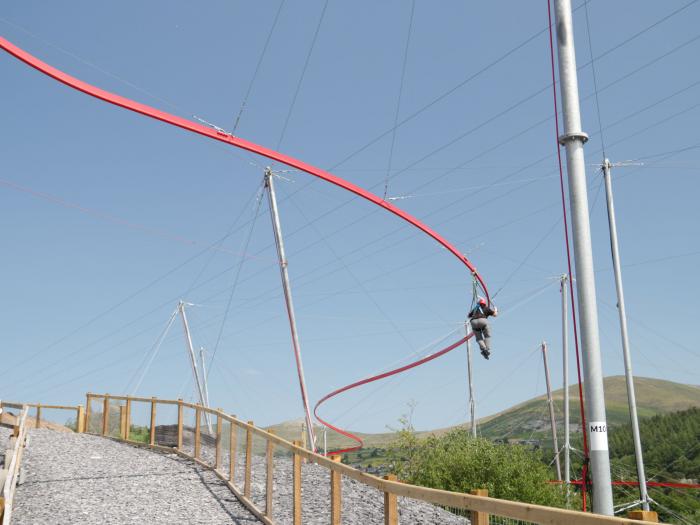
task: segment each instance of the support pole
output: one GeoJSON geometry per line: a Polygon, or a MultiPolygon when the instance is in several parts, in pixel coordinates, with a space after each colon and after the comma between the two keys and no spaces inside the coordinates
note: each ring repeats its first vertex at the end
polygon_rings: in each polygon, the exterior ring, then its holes
{"type": "Polygon", "coordinates": [[[269,205],[279,262],[282,282],[292,338],[292,342],[296,363],[303,406],[305,413],[306,429],[311,450],[316,451],[315,439],[304,374],[300,346],[295,317],[292,295],[287,266],[288,264],[285,253],[279,215],[274,187],[273,176],[271,169],[266,167],[265,174],[265,186],[267,190],[269,205]]]}
{"type": "Polygon", "coordinates": [[[649,502],[638,420],[634,382],[629,345],[627,321],[620,263],[618,240],[611,179],[611,162],[606,158],[602,166],[605,185],[610,236],[611,250],[617,295],[618,308],[625,372],[628,401],[635,453],[636,464],[639,483],[640,498],[644,511],[650,511],[649,502]]]}
{"type": "MultiPolygon", "coordinates": [[[[194,377],[199,399],[202,406],[207,406],[203,388],[198,371],[197,362],[193,348],[192,340],[188,322],[185,310],[186,303],[181,300],[178,305],[178,310],[181,316],[186,340],[186,345],[190,359],[192,371],[194,377]]],[[[209,435],[213,434],[210,415],[205,411],[205,418],[209,435]]]]}
{"type": "Polygon", "coordinates": [[[564,443],[563,447],[564,455],[564,480],[566,487],[566,499],[568,507],[570,495],[570,449],[571,451],[570,440],[569,375],[568,325],[568,308],[567,287],[568,275],[564,273],[561,277],[561,285],[560,285],[562,305],[562,341],[563,375],[563,400],[564,422],[564,443]]]}
{"type": "Polygon", "coordinates": [[[469,336],[471,332],[470,324],[467,320],[465,324],[465,330],[467,337],[466,343],[468,375],[469,399],[470,417],[471,425],[470,430],[473,438],[477,438],[477,432],[475,414],[475,404],[473,384],[472,363],[472,358],[471,339],[469,336]]]}
{"type": "Polygon", "coordinates": [[[562,478],[557,434],[556,423],[550,378],[547,355],[547,345],[543,340],[541,347],[543,359],[549,409],[550,421],[555,464],[557,476],[557,480],[561,481],[562,478]]]}
{"type": "Polygon", "coordinates": [[[594,273],[583,146],[588,138],[581,128],[576,61],[575,56],[571,0],[554,0],[555,9],[559,71],[564,121],[564,133],[558,140],[566,149],[568,179],[579,309],[579,321],[581,332],[582,355],[589,421],[586,429],[590,439],[590,460],[593,496],[593,512],[613,516],[613,504],[602,369],[601,362],[594,273]]]}
{"type": "Polygon", "coordinates": [[[200,359],[202,376],[203,387],[205,402],[205,407],[210,408],[209,394],[208,389],[208,378],[205,361],[205,351],[204,347],[200,347],[200,359]]]}

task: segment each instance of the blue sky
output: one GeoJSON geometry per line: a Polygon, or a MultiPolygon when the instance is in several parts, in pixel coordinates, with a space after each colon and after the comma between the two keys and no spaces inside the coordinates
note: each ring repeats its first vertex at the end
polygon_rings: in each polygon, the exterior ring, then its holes
{"type": "MultiPolygon", "coordinates": [[[[0,355],[12,375],[0,391],[3,398],[75,403],[88,391],[123,393],[133,386],[153,345],[180,297],[197,305],[189,310],[195,344],[216,352],[210,386],[212,403],[262,424],[299,417],[301,412],[267,205],[254,212],[265,160],[112,107],[62,86],[4,54],[0,58],[3,129],[0,143],[4,294],[4,341],[0,355]],[[228,316],[225,309],[239,267],[240,273],[228,316]]],[[[561,384],[559,291],[556,276],[566,271],[556,166],[545,3],[416,2],[400,90],[411,9],[410,1],[284,3],[237,128],[237,135],[298,157],[381,194],[391,165],[388,192],[396,204],[423,219],[467,253],[483,274],[503,314],[494,324],[493,360],[475,359],[478,413],[485,416],[544,391],[541,360],[535,349],[542,339],[550,343],[554,386],[561,384]],[[393,128],[400,91],[399,122],[448,93],[380,140],[372,140],[393,128]]],[[[700,83],[697,67],[699,2],[591,2],[588,11],[605,149],[611,160],[645,162],[614,170],[617,207],[635,374],[696,384],[700,355],[697,345],[698,169],[697,129],[700,83]]],[[[277,184],[311,401],[331,390],[457,339],[470,301],[470,278],[463,267],[436,244],[392,216],[307,175],[276,166],[282,177],[277,184]]],[[[5,3],[0,10],[0,34],[47,62],[95,85],[191,119],[193,114],[232,130],[280,3],[276,2],[127,2],[116,4],[75,1],[69,4],[33,1],[5,3]]],[[[383,431],[415,402],[414,423],[419,428],[447,426],[466,419],[466,354],[461,350],[389,382],[344,396],[323,409],[329,419],[362,431],[383,431]]],[[[596,170],[602,156],[591,66],[579,71],[584,129],[592,136],[586,148],[604,370],[607,376],[623,372],[601,176],[596,170]]],[[[145,376],[139,394],[193,397],[181,327],[175,324],[145,376]]],[[[578,64],[591,62],[585,10],[574,1],[578,64]]]]}

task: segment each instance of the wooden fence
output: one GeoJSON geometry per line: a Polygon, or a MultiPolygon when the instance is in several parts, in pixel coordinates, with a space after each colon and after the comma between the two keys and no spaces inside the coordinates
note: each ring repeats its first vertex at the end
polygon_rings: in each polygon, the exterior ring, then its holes
{"type": "Polygon", "coordinates": [[[5,451],[4,462],[4,466],[0,473],[0,488],[2,488],[0,499],[0,514],[2,525],[9,525],[12,513],[14,495],[20,472],[20,468],[28,429],[28,416],[29,406],[12,403],[2,403],[0,406],[0,412],[4,408],[15,408],[21,410],[20,415],[16,417],[14,424],[12,425],[13,433],[9,441],[9,448],[5,451]]]}
{"type": "Polygon", "coordinates": [[[222,411],[182,401],[88,393],[86,411],[82,430],[139,446],[176,454],[191,460],[214,473],[249,510],[265,524],[275,525],[273,495],[275,472],[274,453],[281,452],[290,456],[293,465],[292,486],[293,525],[302,524],[302,462],[307,461],[328,469],[330,486],[329,495],[330,521],[332,525],[341,524],[341,481],[344,476],[384,493],[384,522],[388,525],[398,525],[398,497],[409,498],[456,511],[469,516],[473,525],[489,524],[489,515],[531,523],[547,525],[563,524],[572,525],[636,525],[653,522],[641,520],[653,518],[653,514],[642,513],[626,518],[612,517],[491,498],[481,491],[470,494],[458,493],[400,483],[394,476],[376,477],[339,462],[339,457],[326,457],[307,450],[301,446],[301,442],[290,442],[269,431],[256,427],[252,421],[244,422],[222,411]],[[176,406],[177,420],[175,443],[167,446],[158,444],[156,423],[159,406],[176,406]],[[257,447],[257,453],[264,449],[265,467],[265,494],[256,504],[251,497],[254,438],[263,441],[265,447],[257,447]],[[135,403],[147,403],[148,434],[140,441],[130,436],[132,425],[132,408],[135,403]],[[244,434],[244,461],[242,482],[238,483],[234,475],[238,430],[244,434]],[[208,459],[202,455],[203,417],[212,427],[214,453],[208,459]],[[195,411],[194,429],[187,428],[183,413],[185,409],[195,411]],[[193,445],[190,449],[185,444],[185,434],[193,429],[193,445]],[[229,434],[224,436],[223,427],[225,421],[229,426],[229,434]],[[224,456],[228,457],[229,469],[223,469],[224,456]],[[101,411],[92,410],[93,403],[97,403],[101,411]],[[228,450],[223,450],[226,441],[228,450]]]}

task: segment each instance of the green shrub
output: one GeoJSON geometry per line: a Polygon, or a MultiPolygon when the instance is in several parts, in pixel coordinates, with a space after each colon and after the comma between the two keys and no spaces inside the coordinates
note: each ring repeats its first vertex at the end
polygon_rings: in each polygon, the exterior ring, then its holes
{"type": "Polygon", "coordinates": [[[400,479],[414,484],[458,492],[468,492],[473,489],[487,488],[491,497],[558,507],[565,507],[564,489],[560,486],[548,483],[552,478],[551,469],[544,464],[538,453],[519,445],[495,444],[485,439],[472,437],[467,430],[457,429],[439,437],[433,436],[419,440],[410,428],[399,431],[396,439],[389,449],[392,470],[400,479]]]}

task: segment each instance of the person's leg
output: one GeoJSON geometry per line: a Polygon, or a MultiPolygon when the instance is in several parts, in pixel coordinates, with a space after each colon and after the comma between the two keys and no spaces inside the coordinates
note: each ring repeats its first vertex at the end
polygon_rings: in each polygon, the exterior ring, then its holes
{"type": "Polygon", "coordinates": [[[485,340],[484,327],[488,327],[487,326],[484,319],[473,319],[471,323],[475,338],[482,354],[489,352],[487,344],[485,340]]]}
{"type": "Polygon", "coordinates": [[[481,331],[484,344],[486,351],[490,353],[490,339],[491,337],[490,328],[487,322],[485,322],[483,327],[481,331]]]}

